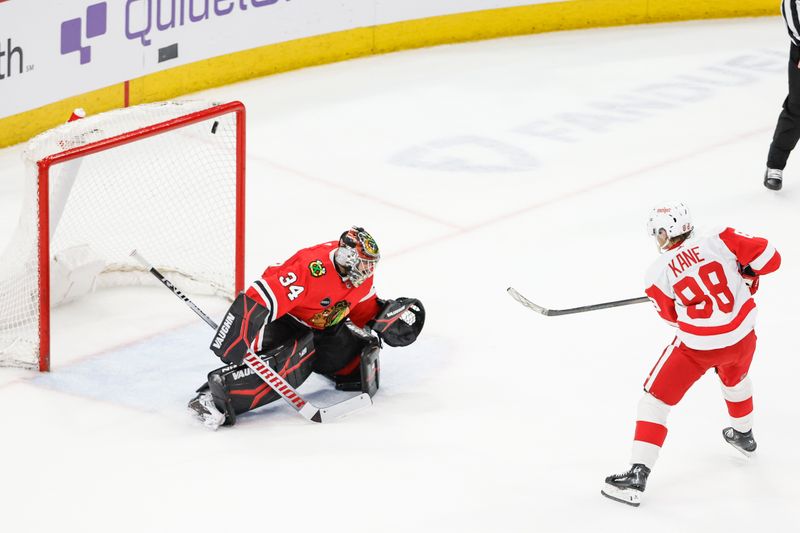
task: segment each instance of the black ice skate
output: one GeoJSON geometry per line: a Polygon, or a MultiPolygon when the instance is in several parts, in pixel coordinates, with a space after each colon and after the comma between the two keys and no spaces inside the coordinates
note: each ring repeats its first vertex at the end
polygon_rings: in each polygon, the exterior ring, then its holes
{"type": "Polygon", "coordinates": [[[218,429],[225,421],[225,415],[217,409],[209,392],[205,391],[200,393],[189,402],[187,406],[191,413],[197,416],[204,425],[208,428],[214,430],[218,429]]]}
{"type": "Polygon", "coordinates": [[[744,433],[738,431],[731,427],[726,427],[722,432],[724,439],[735,448],[747,457],[751,457],[753,456],[757,446],[753,436],[752,429],[744,433]]]}
{"type": "Polygon", "coordinates": [[[640,496],[645,490],[647,479],[650,473],[650,469],[642,464],[633,464],[630,470],[622,474],[608,476],[605,480],[606,486],[601,490],[601,494],[613,500],[618,501],[633,506],[640,506],[640,496]]]}
{"type": "Polygon", "coordinates": [[[782,170],[776,169],[767,168],[765,172],[764,179],[764,184],[766,188],[773,190],[780,190],[782,187],[782,170]]]}

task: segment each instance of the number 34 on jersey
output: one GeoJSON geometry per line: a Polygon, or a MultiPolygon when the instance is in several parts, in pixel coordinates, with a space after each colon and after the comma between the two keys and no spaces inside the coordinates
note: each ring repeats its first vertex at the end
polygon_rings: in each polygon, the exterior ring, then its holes
{"type": "Polygon", "coordinates": [[[287,272],[286,276],[280,276],[279,279],[280,284],[288,289],[287,298],[291,301],[295,300],[299,296],[303,293],[305,287],[298,285],[293,284],[298,280],[297,275],[293,272],[287,272]]]}

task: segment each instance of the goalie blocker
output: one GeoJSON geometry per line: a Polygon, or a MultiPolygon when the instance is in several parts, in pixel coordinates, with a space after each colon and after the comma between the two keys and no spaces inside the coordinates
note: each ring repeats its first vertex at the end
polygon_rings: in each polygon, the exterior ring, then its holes
{"type": "Polygon", "coordinates": [[[383,302],[382,309],[365,329],[345,320],[335,326],[320,330],[311,329],[288,314],[264,325],[270,311],[242,293],[234,301],[216,332],[210,347],[215,354],[228,364],[209,373],[207,382],[196,391],[200,394],[210,392],[217,409],[225,415],[225,425],[234,425],[237,415],[278,400],[281,396],[268,386],[241,361],[250,348],[293,387],[298,388],[313,371],[332,380],[338,390],[364,392],[374,397],[379,387],[381,337],[389,346],[405,346],[415,341],[424,323],[424,309],[418,299],[402,298],[383,302]],[[372,334],[370,325],[378,337],[372,334]]]}
{"type": "Polygon", "coordinates": [[[218,327],[211,344],[210,349],[224,362],[229,363],[240,364],[244,358],[262,326],[269,317],[269,310],[244,294],[240,293],[229,309],[218,327]]]}

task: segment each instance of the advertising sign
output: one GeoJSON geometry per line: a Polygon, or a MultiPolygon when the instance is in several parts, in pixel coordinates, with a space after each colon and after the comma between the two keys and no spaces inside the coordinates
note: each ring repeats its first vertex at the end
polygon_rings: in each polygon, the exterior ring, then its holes
{"type": "Polygon", "coordinates": [[[184,64],[276,43],[345,30],[445,14],[544,3],[549,0],[310,0],[0,0],[0,119],[69,97],[184,64]]]}

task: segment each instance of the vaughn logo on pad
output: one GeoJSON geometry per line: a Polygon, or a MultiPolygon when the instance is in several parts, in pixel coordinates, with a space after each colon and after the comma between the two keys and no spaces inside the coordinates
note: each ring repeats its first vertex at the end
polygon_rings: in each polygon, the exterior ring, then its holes
{"type": "Polygon", "coordinates": [[[215,339],[213,343],[213,347],[218,349],[222,347],[222,344],[226,337],[233,323],[235,318],[233,314],[229,313],[226,316],[224,321],[219,330],[218,334],[215,339]]]}

